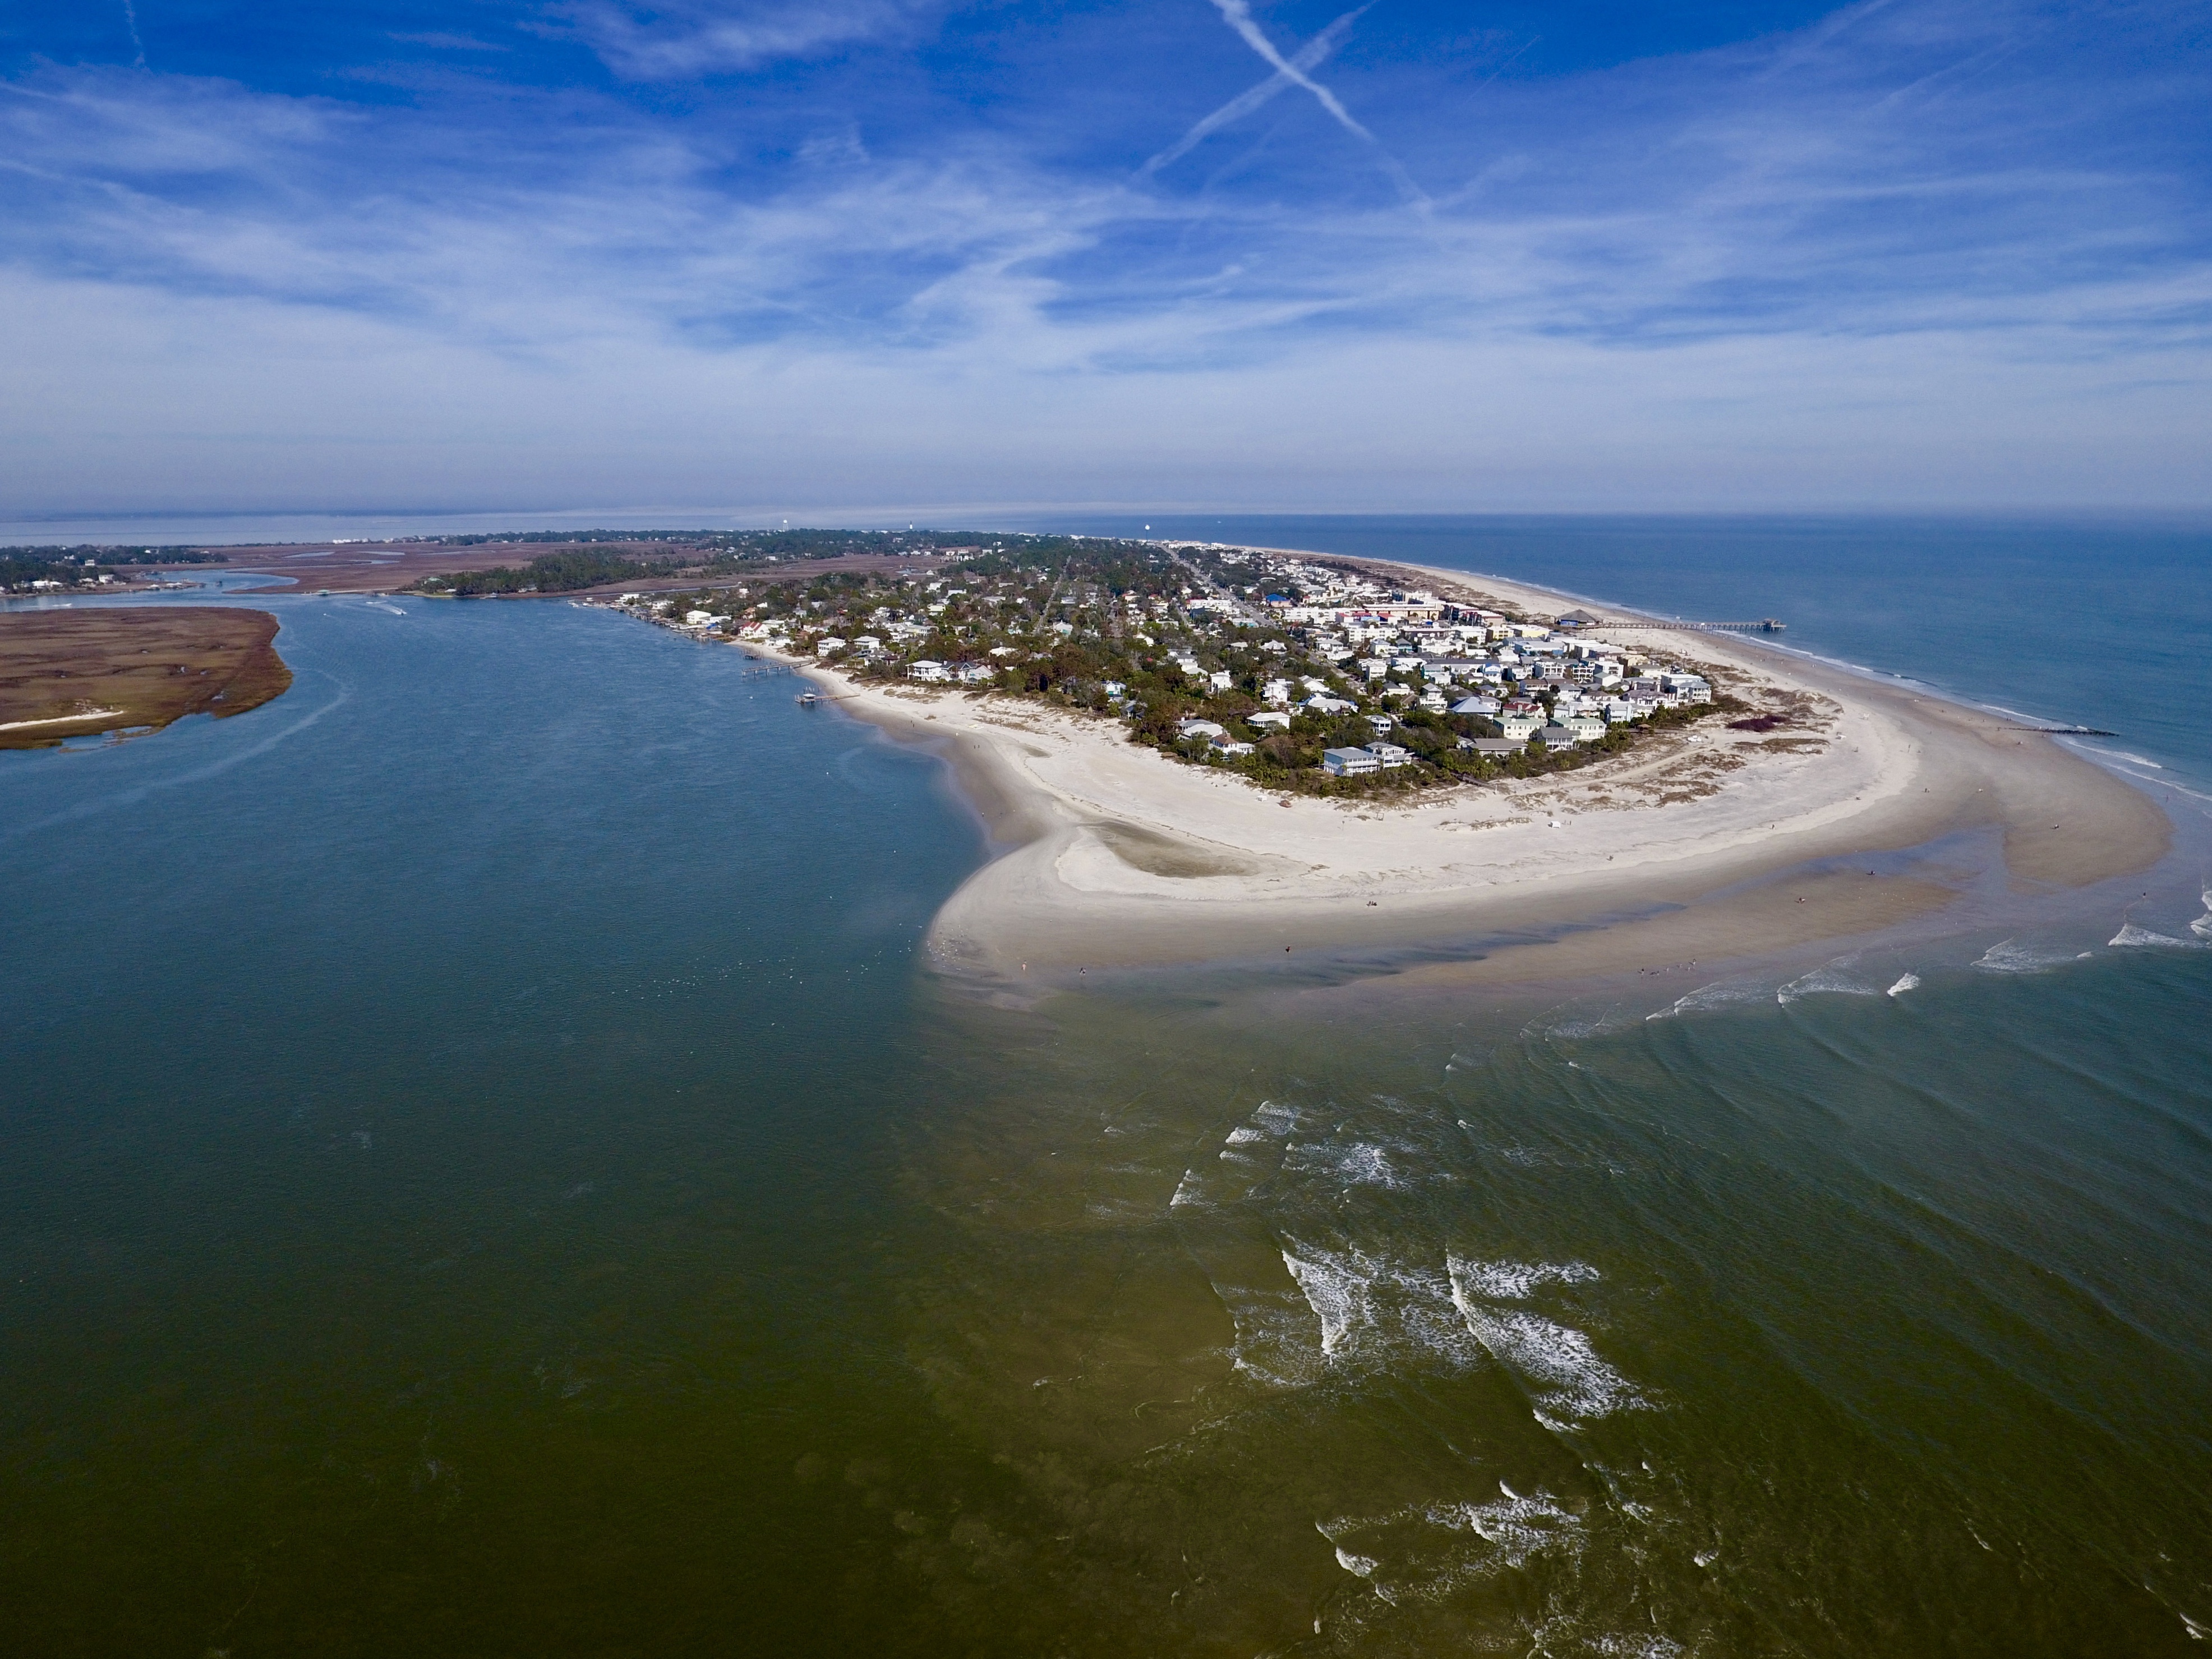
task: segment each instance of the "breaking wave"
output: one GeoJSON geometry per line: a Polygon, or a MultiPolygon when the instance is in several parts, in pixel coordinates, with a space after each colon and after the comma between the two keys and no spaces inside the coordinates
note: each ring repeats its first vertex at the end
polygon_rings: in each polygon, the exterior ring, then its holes
{"type": "MultiPolygon", "coordinates": [[[[2108,943],[2113,948],[2154,948],[2193,950],[2209,948],[2203,944],[2157,933],[2132,923],[2125,923],[2108,943]]],[[[2191,923],[2191,931],[2199,931],[2201,918],[2191,923]]]]}
{"type": "Polygon", "coordinates": [[[1808,996],[1816,994],[1840,994],[1869,996],[1878,994],[1876,988],[1851,977],[1844,970],[1856,958],[1840,958],[1778,988],[1775,1000],[1785,1006],[1808,996]]]}
{"type": "Polygon", "coordinates": [[[2013,974],[2035,974],[2089,954],[2034,949],[2020,945],[2015,940],[2008,939],[1990,947],[1972,966],[1990,972],[2013,974]]]}
{"type": "Polygon", "coordinates": [[[1587,1334],[1528,1308],[1499,1305],[1525,1300],[1543,1284],[1589,1282],[1600,1276],[1583,1264],[1551,1265],[1469,1261],[1447,1256],[1452,1299],[1478,1344],[1522,1382],[1540,1422],[1558,1431],[1621,1410],[1648,1407],[1651,1402],[1625,1376],[1599,1356],[1587,1334]]]}
{"type": "Polygon", "coordinates": [[[1919,988],[1923,982],[1919,976],[1911,972],[1905,972],[1888,988],[1886,995],[1894,998],[1919,988]]]}
{"type": "Polygon", "coordinates": [[[1298,1143],[1287,1147],[1283,1167],[1289,1173],[1327,1175],[1345,1187],[1370,1187],[1395,1191],[1407,1190],[1417,1184],[1411,1176],[1391,1163],[1387,1149],[1376,1144],[1360,1142],[1340,1147],[1318,1143],[1298,1143]]]}
{"type": "Polygon", "coordinates": [[[1646,1016],[1648,1021],[1735,1006],[1765,1001],[1770,992],[1771,981],[1737,979],[1717,981],[1695,988],[1669,1006],[1646,1016]]]}
{"type": "Polygon", "coordinates": [[[1366,1581],[1383,1601],[1394,1605],[1437,1599],[1474,1582],[1527,1567],[1541,1557],[1579,1557],[1587,1544],[1587,1523],[1577,1510],[1540,1488],[1523,1496],[1500,1480],[1498,1498],[1480,1502],[1442,1502],[1413,1505],[1373,1516],[1339,1516],[1316,1522],[1316,1529],[1331,1545],[1341,1568],[1366,1581]]]}
{"type": "Polygon", "coordinates": [[[1282,1247],[1282,1259],[1319,1325],[1319,1356],[1328,1366],[1366,1370],[1400,1368],[1408,1364],[1462,1370],[1482,1363],[1484,1351],[1456,1312],[1452,1283],[1444,1273],[1396,1261],[1353,1248],[1340,1252],[1291,1240],[1282,1247]]]}

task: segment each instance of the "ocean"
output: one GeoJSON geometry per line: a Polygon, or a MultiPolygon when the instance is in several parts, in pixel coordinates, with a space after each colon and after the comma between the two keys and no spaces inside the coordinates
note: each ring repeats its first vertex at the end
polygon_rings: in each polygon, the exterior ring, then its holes
{"type": "MultiPolygon", "coordinates": [[[[0,757],[8,1018],[0,1033],[1,1594],[16,1650],[37,1653],[1742,1655],[2185,1653],[2211,1628],[2212,964],[2194,871],[2169,870],[2103,942],[1982,939],[1724,978],[1638,1007],[1401,989],[1388,974],[1129,975],[1027,1007],[1001,1006],[933,972],[919,946],[933,911],[994,850],[938,758],[794,698],[790,677],[610,614],[565,605],[264,596],[296,684],[275,704],[126,743],[0,757]]],[[[2202,823],[2212,752],[2190,697],[2212,609],[2201,526],[1856,520],[1152,520],[1159,532],[1357,552],[1507,574],[1674,614],[1783,617],[1790,645],[2116,738],[2084,741],[2202,823]]]]}

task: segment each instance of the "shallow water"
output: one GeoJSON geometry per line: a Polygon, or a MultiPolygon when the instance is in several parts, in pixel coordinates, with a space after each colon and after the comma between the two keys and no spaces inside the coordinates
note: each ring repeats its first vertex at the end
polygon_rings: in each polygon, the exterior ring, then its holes
{"type": "MultiPolygon", "coordinates": [[[[2212,959],[2186,906],[2129,923],[2166,941],[2002,939],[1547,1008],[1356,976],[1136,976],[1023,1010],[982,1006],[916,965],[921,929],[985,848],[935,762],[793,696],[738,654],[568,606],[276,599],[295,690],[264,710],[116,746],[0,758],[9,1018],[0,1042],[0,1270],[10,1385],[0,1404],[0,1590],[26,1652],[611,1653],[733,1649],[967,1654],[2181,1652],[2212,1619],[2212,1436],[2203,1292],[2212,1262],[2212,959]]],[[[2194,777],[2195,750],[2145,738],[2147,756],[2194,777]]]]}

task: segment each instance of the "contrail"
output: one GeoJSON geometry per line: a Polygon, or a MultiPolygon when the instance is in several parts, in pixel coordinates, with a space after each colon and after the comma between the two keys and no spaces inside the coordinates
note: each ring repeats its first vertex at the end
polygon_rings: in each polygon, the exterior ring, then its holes
{"type": "Polygon", "coordinates": [[[1309,90],[1345,129],[1370,143],[1376,142],[1372,134],[1354,118],[1331,92],[1282,57],[1261,31],[1250,14],[1249,0],[1213,0],[1218,10],[1249,46],[1287,80],[1309,90]]]}
{"type": "MultiPolygon", "coordinates": [[[[1279,69],[1274,74],[1196,123],[1176,145],[1148,160],[1139,172],[1147,176],[1180,159],[1213,132],[1260,107],[1294,82],[1291,76],[1279,69]]],[[[1314,68],[1328,57],[1352,24],[1376,3],[1370,3],[1340,16],[1289,59],[1289,69],[1302,72],[1314,68]]]]}
{"type": "Polygon", "coordinates": [[[1257,54],[1275,69],[1277,76],[1309,91],[1344,129],[1374,149],[1385,171],[1408,201],[1426,211],[1433,204],[1401,165],[1363,125],[1355,119],[1330,90],[1307,75],[1304,64],[1285,59],[1266,36],[1251,15],[1249,0],[1212,0],[1224,19],[1257,54]]]}
{"type": "Polygon", "coordinates": [[[136,53],[135,66],[143,69],[148,67],[143,45],[139,33],[133,0],[121,0],[129,32],[136,53]]]}

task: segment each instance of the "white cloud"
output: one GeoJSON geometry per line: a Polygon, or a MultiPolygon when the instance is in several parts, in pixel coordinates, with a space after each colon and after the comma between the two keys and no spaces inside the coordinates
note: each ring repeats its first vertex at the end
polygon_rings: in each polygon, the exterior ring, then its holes
{"type": "Polygon", "coordinates": [[[619,75],[636,80],[679,80],[749,69],[781,59],[806,57],[877,38],[909,33],[917,9],[895,0],[802,0],[800,3],[675,4],[646,9],[611,0],[580,0],[556,7],[551,13],[619,75]]]}

